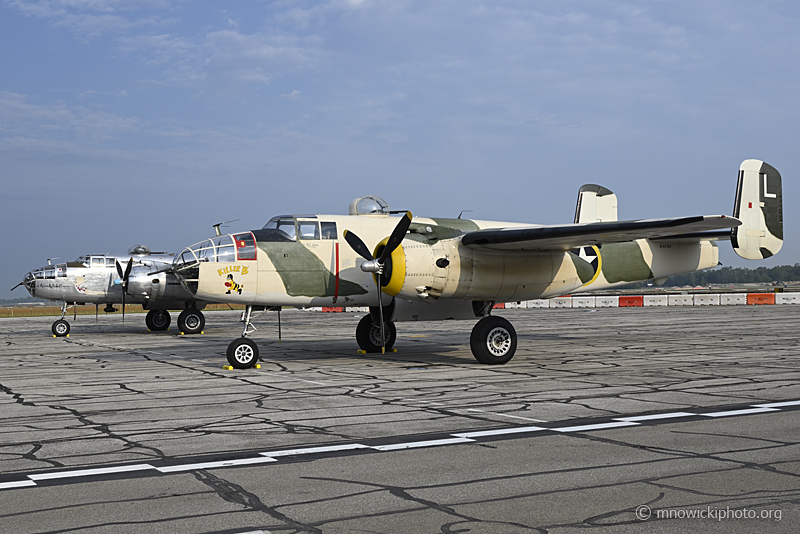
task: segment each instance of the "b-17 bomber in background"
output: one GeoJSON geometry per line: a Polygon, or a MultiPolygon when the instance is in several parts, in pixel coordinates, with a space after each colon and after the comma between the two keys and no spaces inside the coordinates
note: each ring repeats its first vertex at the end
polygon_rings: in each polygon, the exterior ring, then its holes
{"type": "Polygon", "coordinates": [[[396,339],[395,322],[454,319],[478,319],[469,339],[472,353],[481,364],[504,364],[514,356],[518,336],[508,320],[491,314],[494,303],[554,297],[581,291],[602,290],[649,279],[660,285],[670,276],[716,267],[719,259],[718,240],[730,240],[737,255],[751,260],[770,257],[781,249],[783,238],[781,176],[775,168],[759,160],[746,160],[740,166],[733,216],[718,215],[623,221],[617,219],[617,196],[602,186],[588,185],[581,187],[573,224],[541,225],[461,219],[412,217],[411,212],[392,212],[380,197],[363,197],[352,201],[348,215],[289,215],[273,217],[262,229],[211,238],[190,247],[175,257],[172,271],[194,300],[245,304],[243,335],[230,343],[227,352],[228,363],[237,368],[250,368],[259,360],[259,348],[249,336],[254,312],[272,308],[334,306],[371,308],[355,329],[357,344],[367,352],[379,352],[392,347],[396,339]]]}
{"type": "Polygon", "coordinates": [[[172,322],[168,310],[182,310],[177,320],[180,331],[187,334],[201,333],[205,324],[205,318],[201,310],[206,304],[184,289],[170,270],[175,254],[158,252],[153,254],[145,245],[136,245],[130,248],[126,256],[102,254],[84,255],[71,262],[51,264],[28,272],[21,283],[14,287],[24,286],[33,297],[62,302],[62,316],[52,324],[52,334],[58,338],[69,335],[70,325],[65,319],[68,308],[80,304],[105,304],[104,312],[115,312],[114,304],[123,304],[123,318],[126,304],[140,304],[147,312],[145,319],[146,326],[152,331],[167,330],[172,322]]]}

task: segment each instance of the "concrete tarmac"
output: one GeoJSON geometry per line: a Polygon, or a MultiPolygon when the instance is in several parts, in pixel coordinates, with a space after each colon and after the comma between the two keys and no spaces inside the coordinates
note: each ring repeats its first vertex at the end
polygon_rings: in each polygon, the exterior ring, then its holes
{"type": "Polygon", "coordinates": [[[277,341],[277,313],[266,313],[256,322],[262,369],[224,371],[226,345],[242,333],[237,312],[210,312],[203,336],[147,332],[142,315],[85,317],[73,322],[70,338],[51,338],[51,318],[0,319],[0,532],[374,533],[683,532],[796,532],[800,514],[800,305],[715,307],[498,310],[519,332],[518,354],[505,366],[484,366],[475,361],[468,346],[472,322],[398,323],[397,353],[358,355],[354,335],[359,314],[326,314],[293,310],[282,312],[282,344],[277,341]]]}

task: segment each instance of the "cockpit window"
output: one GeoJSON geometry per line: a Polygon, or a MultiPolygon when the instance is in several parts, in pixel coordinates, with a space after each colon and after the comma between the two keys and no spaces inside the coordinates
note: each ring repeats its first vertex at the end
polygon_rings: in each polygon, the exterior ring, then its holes
{"type": "Polygon", "coordinates": [[[296,240],[295,221],[293,217],[277,217],[270,220],[264,227],[264,229],[273,229],[282,232],[289,240],[296,240]]]}
{"type": "Polygon", "coordinates": [[[56,267],[56,276],[59,277],[66,277],[67,275],[67,265],[65,264],[58,264],[56,267]]]}
{"type": "Polygon", "coordinates": [[[105,267],[105,258],[103,257],[92,257],[91,259],[91,263],[92,267],[105,267]]]}
{"type": "Polygon", "coordinates": [[[238,260],[256,260],[256,253],[255,240],[252,234],[248,232],[249,233],[238,234],[233,237],[236,245],[238,260]]]}
{"type": "Polygon", "coordinates": [[[320,240],[320,232],[319,223],[316,221],[298,221],[297,223],[298,233],[301,240],[320,240]]]}
{"type": "Polygon", "coordinates": [[[338,239],[336,223],[334,222],[321,222],[321,239],[338,239]]]}

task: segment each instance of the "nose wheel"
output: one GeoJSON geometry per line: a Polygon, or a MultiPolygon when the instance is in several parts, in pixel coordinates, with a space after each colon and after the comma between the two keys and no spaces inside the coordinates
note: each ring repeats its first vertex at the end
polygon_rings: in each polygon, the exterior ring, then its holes
{"type": "Polygon", "coordinates": [[[259,356],[259,351],[255,342],[250,339],[242,337],[235,340],[229,344],[227,351],[227,359],[230,365],[237,369],[245,369],[253,367],[257,363],[259,356]]]}
{"type": "Polygon", "coordinates": [[[51,330],[55,338],[56,337],[65,337],[69,335],[70,329],[70,324],[66,321],[62,319],[59,319],[52,324],[51,330]]]}
{"type": "Polygon", "coordinates": [[[481,364],[504,364],[511,360],[515,353],[517,345],[517,334],[510,322],[501,317],[488,316],[481,319],[473,328],[470,339],[470,344],[473,355],[481,364]]]}

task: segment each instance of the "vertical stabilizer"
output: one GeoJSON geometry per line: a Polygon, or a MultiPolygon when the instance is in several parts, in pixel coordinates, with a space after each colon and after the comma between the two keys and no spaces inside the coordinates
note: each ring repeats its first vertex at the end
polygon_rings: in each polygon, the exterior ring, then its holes
{"type": "Polygon", "coordinates": [[[574,223],[587,223],[617,221],[617,197],[613,192],[606,188],[598,185],[591,184],[587,184],[580,187],[578,198],[574,223]]]}
{"type": "Polygon", "coordinates": [[[759,160],[750,159],[744,161],[740,167],[733,215],[742,221],[742,225],[732,230],[731,243],[736,253],[742,258],[758,260],[771,257],[781,249],[783,240],[782,186],[780,173],[772,166],[759,160]]]}

